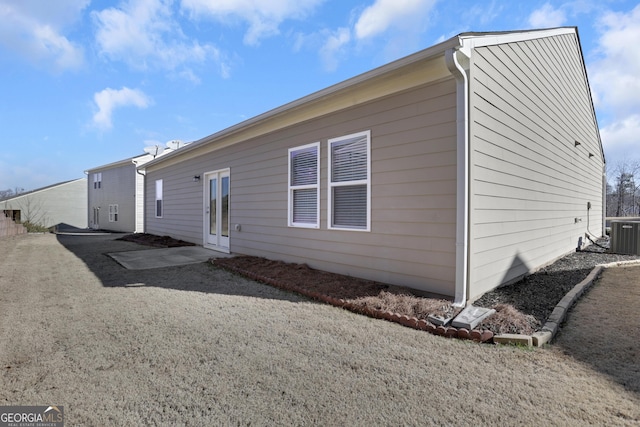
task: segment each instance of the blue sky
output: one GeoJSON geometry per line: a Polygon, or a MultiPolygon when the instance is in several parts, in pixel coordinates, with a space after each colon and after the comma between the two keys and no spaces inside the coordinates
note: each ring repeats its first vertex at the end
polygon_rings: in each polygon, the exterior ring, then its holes
{"type": "Polygon", "coordinates": [[[0,127],[4,141],[0,156],[0,190],[21,188],[28,190],[83,176],[86,169],[142,154],[144,147],[176,139],[194,141],[276,107],[467,31],[494,31],[565,26],[578,26],[609,168],[628,159],[640,160],[640,2],[617,0],[536,1],[488,0],[223,0],[0,0],[0,127]]]}

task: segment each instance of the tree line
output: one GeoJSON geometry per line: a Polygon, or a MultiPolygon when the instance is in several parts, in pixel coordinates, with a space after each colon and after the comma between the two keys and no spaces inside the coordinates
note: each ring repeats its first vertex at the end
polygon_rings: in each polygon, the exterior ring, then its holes
{"type": "Polygon", "coordinates": [[[636,160],[627,160],[619,162],[607,175],[606,200],[607,207],[606,210],[606,216],[611,217],[640,217],[640,161],[636,160]]]}
{"type": "Polygon", "coordinates": [[[13,189],[0,190],[0,199],[3,199],[13,197],[18,195],[24,192],[24,188],[20,188],[16,187],[17,188],[13,189]]]}

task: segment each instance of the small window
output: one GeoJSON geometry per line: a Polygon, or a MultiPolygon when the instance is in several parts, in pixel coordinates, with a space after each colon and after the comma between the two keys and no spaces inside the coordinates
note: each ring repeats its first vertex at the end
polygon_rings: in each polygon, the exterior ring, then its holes
{"type": "Polygon", "coordinates": [[[354,134],[328,140],[329,151],[328,180],[328,228],[333,229],[370,231],[370,130],[354,134]]]}
{"type": "Polygon", "coordinates": [[[112,204],[114,205],[109,205],[109,222],[117,222],[118,220],[118,205],[116,204],[112,204]]]}
{"type": "Polygon", "coordinates": [[[162,218],[163,214],[163,180],[155,180],[155,216],[158,218],[162,218]]]}
{"type": "Polygon", "coordinates": [[[101,182],[102,174],[100,173],[96,173],[94,174],[93,175],[93,183],[94,189],[98,189],[101,188],[101,182]]]}
{"type": "Polygon", "coordinates": [[[319,142],[289,149],[289,190],[288,225],[294,227],[319,228],[319,142]]]}

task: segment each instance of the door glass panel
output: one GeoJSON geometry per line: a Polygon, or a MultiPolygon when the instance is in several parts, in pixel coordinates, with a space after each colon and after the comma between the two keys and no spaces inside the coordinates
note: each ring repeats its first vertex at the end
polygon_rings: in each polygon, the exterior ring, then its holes
{"type": "Polygon", "coordinates": [[[209,216],[210,220],[209,235],[217,235],[217,209],[217,180],[218,179],[214,178],[209,180],[209,186],[210,190],[209,205],[210,212],[209,216]]]}
{"type": "Polygon", "coordinates": [[[221,215],[221,235],[225,237],[229,237],[229,177],[221,177],[221,215]]]}

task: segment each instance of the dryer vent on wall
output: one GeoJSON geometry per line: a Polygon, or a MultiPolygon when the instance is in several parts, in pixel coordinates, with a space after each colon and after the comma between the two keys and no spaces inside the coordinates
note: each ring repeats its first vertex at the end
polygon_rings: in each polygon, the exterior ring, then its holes
{"type": "Polygon", "coordinates": [[[640,221],[611,221],[611,251],[614,253],[623,254],[640,255],[640,221]]]}

